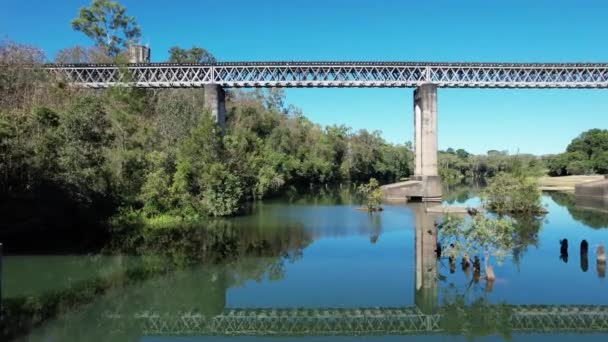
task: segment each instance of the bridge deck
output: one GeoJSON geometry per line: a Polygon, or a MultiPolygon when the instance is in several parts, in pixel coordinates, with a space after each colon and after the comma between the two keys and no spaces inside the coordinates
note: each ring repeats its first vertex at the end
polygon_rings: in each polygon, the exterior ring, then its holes
{"type": "Polygon", "coordinates": [[[67,82],[79,87],[101,88],[119,85],[138,87],[201,87],[207,84],[216,84],[226,87],[416,87],[430,82],[440,87],[485,88],[608,88],[608,64],[602,63],[432,63],[400,62],[230,62],[210,64],[177,64],[163,63],[133,64],[122,66],[98,64],[76,65],[66,65],[48,64],[44,68],[67,82]]]}

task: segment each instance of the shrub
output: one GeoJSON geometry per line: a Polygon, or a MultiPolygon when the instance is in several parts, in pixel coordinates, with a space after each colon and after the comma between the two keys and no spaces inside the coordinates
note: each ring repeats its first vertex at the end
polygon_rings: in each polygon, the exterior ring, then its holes
{"type": "Polygon", "coordinates": [[[371,178],[367,184],[363,184],[358,187],[358,193],[364,197],[365,201],[366,209],[371,212],[374,211],[381,210],[380,206],[382,202],[382,193],[378,182],[375,178],[371,178]]]}
{"type": "Polygon", "coordinates": [[[544,211],[541,205],[541,193],[538,186],[537,179],[523,176],[516,176],[505,173],[500,173],[489,182],[488,187],[481,193],[482,201],[485,207],[498,213],[539,213],[544,211]]]}

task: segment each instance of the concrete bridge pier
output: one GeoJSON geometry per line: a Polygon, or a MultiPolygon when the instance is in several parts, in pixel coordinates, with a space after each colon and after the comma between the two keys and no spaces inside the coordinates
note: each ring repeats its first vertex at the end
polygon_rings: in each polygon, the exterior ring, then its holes
{"type": "Polygon", "coordinates": [[[204,86],[204,102],[206,110],[208,110],[214,120],[218,124],[223,134],[225,131],[225,118],[226,114],[225,101],[225,92],[223,88],[219,85],[215,84],[208,84],[204,86]]]}
{"type": "Polygon", "coordinates": [[[396,201],[410,199],[416,199],[424,202],[431,201],[441,201],[442,191],[441,179],[438,173],[438,165],[437,161],[438,157],[437,120],[437,85],[429,83],[416,87],[414,94],[414,131],[415,165],[414,176],[408,181],[385,185],[382,187],[383,195],[386,200],[396,201]]]}
{"type": "Polygon", "coordinates": [[[414,90],[414,135],[415,157],[415,170],[413,180],[421,182],[420,188],[415,196],[410,197],[419,197],[423,201],[430,201],[441,200],[442,193],[441,180],[438,174],[438,168],[437,164],[438,154],[437,121],[438,121],[437,108],[437,85],[428,83],[420,86],[414,90]]]}

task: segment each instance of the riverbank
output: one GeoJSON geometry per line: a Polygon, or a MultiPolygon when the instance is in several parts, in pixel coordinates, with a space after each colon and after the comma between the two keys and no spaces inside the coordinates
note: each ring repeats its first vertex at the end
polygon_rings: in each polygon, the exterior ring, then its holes
{"type": "Polygon", "coordinates": [[[600,180],[605,178],[603,175],[577,175],[575,176],[570,176],[552,177],[546,176],[539,178],[539,186],[540,190],[545,191],[553,191],[570,192],[574,192],[575,186],[578,184],[600,180]]]}

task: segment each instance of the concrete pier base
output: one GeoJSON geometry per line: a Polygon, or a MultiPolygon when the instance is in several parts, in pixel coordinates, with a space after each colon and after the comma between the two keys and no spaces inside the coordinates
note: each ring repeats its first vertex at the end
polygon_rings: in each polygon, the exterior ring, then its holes
{"type": "Polygon", "coordinates": [[[403,201],[412,200],[426,202],[440,202],[442,198],[442,186],[440,176],[415,176],[409,181],[401,182],[385,185],[381,187],[384,199],[388,201],[403,201]]]}
{"type": "Polygon", "coordinates": [[[225,118],[226,114],[225,101],[225,92],[221,86],[214,84],[204,85],[204,101],[205,107],[210,113],[212,117],[221,129],[223,134],[225,131],[225,118]]]}

